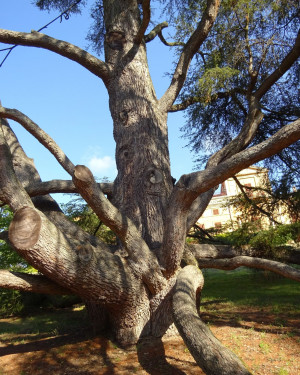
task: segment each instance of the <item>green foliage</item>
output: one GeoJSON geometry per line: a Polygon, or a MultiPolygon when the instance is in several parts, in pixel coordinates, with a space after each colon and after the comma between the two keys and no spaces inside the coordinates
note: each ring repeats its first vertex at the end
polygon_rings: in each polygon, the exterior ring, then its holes
{"type": "Polygon", "coordinates": [[[292,241],[295,242],[299,242],[300,238],[300,223],[293,223],[295,224],[281,225],[277,226],[279,227],[271,228],[268,230],[259,231],[254,237],[250,239],[249,244],[253,247],[259,250],[263,250],[267,252],[271,252],[271,253],[276,251],[276,247],[282,246],[292,241]]]}
{"type": "Polygon", "coordinates": [[[230,88],[231,84],[233,80],[239,73],[238,69],[233,69],[227,66],[223,67],[216,66],[205,70],[204,74],[199,78],[198,83],[199,89],[202,95],[202,100],[204,104],[208,104],[213,98],[213,96],[218,94],[218,92],[226,87],[227,89],[230,88]]]}
{"type": "Polygon", "coordinates": [[[249,223],[244,223],[241,227],[234,231],[221,234],[216,237],[218,240],[230,245],[235,246],[249,245],[255,249],[261,251],[266,256],[274,258],[282,252],[284,246],[294,243],[299,244],[300,242],[300,222],[272,227],[267,230],[262,230],[257,227],[257,222],[251,222],[249,223]]]}
{"type": "Polygon", "coordinates": [[[62,208],[64,212],[69,218],[70,220],[74,222],[87,232],[98,237],[103,241],[109,244],[116,244],[116,237],[114,233],[107,227],[101,222],[97,216],[85,202],[81,197],[76,197],[72,199],[66,204],[62,204],[62,208]]]}
{"type": "Polygon", "coordinates": [[[240,246],[249,244],[250,240],[254,237],[258,230],[259,223],[255,222],[251,222],[249,223],[242,223],[240,227],[237,229],[233,231],[223,232],[215,237],[224,243],[227,244],[234,246],[240,246]]]}
{"type": "MultiPolygon", "coordinates": [[[[226,0],[221,2],[220,11],[211,32],[193,61],[184,89],[179,100],[183,101],[191,97],[196,98],[198,102],[187,109],[187,123],[182,129],[192,149],[197,155],[198,164],[206,162],[209,156],[236,136],[244,123],[249,109],[249,95],[255,92],[269,75],[276,70],[293,45],[299,28],[299,2],[291,0],[276,1],[266,0],[226,0]]],[[[300,64],[296,62],[290,69],[261,99],[261,106],[264,116],[253,142],[257,144],[272,135],[284,125],[300,117],[300,101],[297,89],[300,76],[299,72],[300,64]]],[[[187,3],[177,1],[172,10],[175,15],[176,41],[186,42],[200,19],[207,1],[192,0],[187,3]]],[[[298,142],[263,163],[271,169],[271,174],[277,178],[279,173],[285,174],[293,168],[290,178],[293,184],[300,186],[300,171],[295,167],[300,155],[300,143],[298,142]]]]}
{"type": "Polygon", "coordinates": [[[19,291],[10,290],[4,289],[0,289],[0,317],[4,317],[12,315],[17,315],[21,313],[21,312],[24,308],[24,304],[22,303],[21,294],[19,291]]]}

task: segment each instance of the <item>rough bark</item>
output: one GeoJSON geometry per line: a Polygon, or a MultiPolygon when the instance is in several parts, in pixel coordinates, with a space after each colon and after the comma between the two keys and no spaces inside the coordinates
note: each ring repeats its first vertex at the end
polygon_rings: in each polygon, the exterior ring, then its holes
{"type": "Polygon", "coordinates": [[[213,335],[204,322],[202,322],[197,310],[198,299],[204,284],[204,280],[201,271],[197,268],[190,265],[181,270],[178,275],[173,298],[173,312],[175,324],[190,351],[197,363],[207,375],[250,375],[250,373],[236,356],[221,344],[213,335]]]}
{"type": "Polygon", "coordinates": [[[13,272],[5,270],[0,270],[0,287],[10,289],[37,293],[59,295],[68,295],[73,293],[68,289],[64,288],[42,275],[29,274],[18,272],[13,272]]]}

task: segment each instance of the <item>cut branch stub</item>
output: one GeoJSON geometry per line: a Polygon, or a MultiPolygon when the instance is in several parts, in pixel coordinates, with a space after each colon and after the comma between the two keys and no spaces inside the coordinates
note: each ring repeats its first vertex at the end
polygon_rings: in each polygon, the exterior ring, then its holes
{"type": "Polygon", "coordinates": [[[161,193],[161,185],[163,181],[163,173],[158,169],[154,167],[151,167],[145,172],[144,177],[144,181],[146,189],[148,194],[156,195],[160,195],[161,193]]]}
{"type": "Polygon", "coordinates": [[[77,255],[81,262],[86,263],[90,262],[93,256],[94,250],[93,252],[93,248],[90,244],[86,244],[84,245],[80,245],[76,247],[77,255]]]}
{"type": "Polygon", "coordinates": [[[92,173],[89,168],[88,168],[83,165],[77,165],[74,171],[74,175],[76,178],[77,179],[84,182],[88,182],[92,180],[93,182],[94,178],[92,174],[92,173]]]}
{"type": "Polygon", "coordinates": [[[39,214],[30,207],[24,207],[17,211],[11,224],[9,228],[9,238],[16,248],[18,248],[22,250],[26,250],[31,248],[35,245],[39,238],[41,227],[41,219],[39,214]]]}
{"type": "Polygon", "coordinates": [[[117,30],[113,30],[109,32],[108,32],[105,37],[106,42],[111,49],[117,50],[121,50],[123,49],[126,42],[126,40],[124,32],[117,30]]]}

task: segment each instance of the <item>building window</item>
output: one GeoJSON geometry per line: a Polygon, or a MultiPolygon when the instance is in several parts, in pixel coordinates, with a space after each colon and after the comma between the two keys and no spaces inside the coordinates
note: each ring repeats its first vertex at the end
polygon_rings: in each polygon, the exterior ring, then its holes
{"type": "Polygon", "coordinates": [[[214,228],[221,228],[222,226],[221,222],[215,222],[214,226],[216,227],[214,228]]]}
{"type": "Polygon", "coordinates": [[[219,209],[213,209],[213,215],[219,215],[219,209]]]}

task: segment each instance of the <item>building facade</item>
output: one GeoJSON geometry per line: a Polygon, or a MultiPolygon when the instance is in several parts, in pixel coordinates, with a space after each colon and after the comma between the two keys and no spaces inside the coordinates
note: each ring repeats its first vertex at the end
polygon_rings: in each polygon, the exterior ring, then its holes
{"type": "MultiPolygon", "coordinates": [[[[207,208],[201,218],[197,222],[198,225],[204,229],[213,228],[220,229],[228,226],[233,228],[239,225],[240,218],[239,212],[235,210],[232,206],[226,205],[229,199],[241,193],[241,190],[233,178],[230,178],[222,183],[216,191],[207,208]]],[[[241,171],[235,176],[244,187],[262,187],[268,180],[268,169],[251,166],[241,171]]],[[[268,226],[270,223],[266,216],[263,220],[263,225],[268,226]]],[[[252,193],[250,188],[247,193],[250,198],[252,193]]],[[[264,194],[262,192],[254,194],[264,194]]]]}

